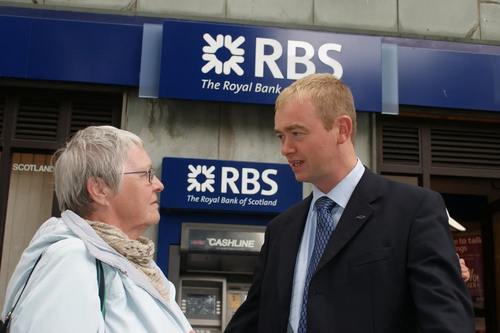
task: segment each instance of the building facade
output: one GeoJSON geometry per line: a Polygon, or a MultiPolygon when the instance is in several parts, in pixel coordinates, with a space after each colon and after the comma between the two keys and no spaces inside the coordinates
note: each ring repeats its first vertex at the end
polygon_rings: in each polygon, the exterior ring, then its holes
{"type": "MultiPolygon", "coordinates": [[[[500,313],[500,267],[500,95],[500,1],[466,0],[437,2],[428,0],[338,1],[315,0],[297,1],[186,0],[182,1],[161,0],[40,0],[0,1],[0,226],[2,242],[2,261],[0,271],[0,298],[23,250],[40,224],[51,215],[58,213],[51,184],[51,157],[61,142],[77,130],[91,124],[112,124],[137,134],[142,138],[160,179],[163,157],[284,164],[286,160],[280,153],[281,146],[273,132],[274,109],[272,99],[277,97],[279,81],[285,86],[315,66],[319,71],[339,73],[334,61],[339,60],[346,81],[353,89],[358,112],[357,154],[364,164],[381,175],[433,189],[442,193],[451,215],[468,229],[464,233],[454,232],[458,252],[469,258],[468,263],[474,270],[470,288],[478,316],[477,331],[496,332],[500,313]],[[270,62],[262,61],[261,81],[275,87],[275,91],[241,97],[228,84],[226,95],[219,95],[215,88],[188,88],[190,77],[195,76],[199,85],[203,84],[199,65],[196,74],[186,74],[180,70],[191,66],[189,44],[199,49],[211,43],[206,39],[194,40],[191,30],[219,28],[225,36],[238,29],[233,41],[241,34],[248,44],[259,28],[262,56],[276,55],[276,67],[285,77],[279,79],[270,62]],[[369,42],[386,51],[363,51],[356,43],[364,45],[369,42]],[[310,50],[317,56],[326,44],[325,58],[305,58],[310,50]],[[292,59],[290,41],[294,41],[295,68],[284,60],[292,59]],[[367,89],[374,89],[373,100],[367,97],[367,89]],[[278,58],[277,44],[281,44],[283,56],[278,58]],[[351,42],[354,54],[345,57],[351,42]],[[362,62],[356,56],[365,53],[362,62]],[[142,76],[149,71],[154,77],[142,76]]],[[[163,207],[159,227],[148,229],[146,236],[158,243],[159,258],[174,241],[166,245],[159,235],[169,229],[171,207],[163,207]]],[[[243,75],[238,75],[235,64],[225,78],[236,81],[234,88],[244,91],[243,75]]],[[[312,187],[304,183],[302,196],[307,196],[312,187]]],[[[215,76],[216,65],[207,72],[215,76]]],[[[258,82],[255,73],[253,89],[258,82]]]]}

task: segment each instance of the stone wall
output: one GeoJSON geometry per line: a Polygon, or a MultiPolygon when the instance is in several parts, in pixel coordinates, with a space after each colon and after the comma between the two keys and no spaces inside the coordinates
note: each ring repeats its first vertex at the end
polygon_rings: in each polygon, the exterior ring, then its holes
{"type": "Polygon", "coordinates": [[[113,13],[116,14],[188,19],[292,27],[299,27],[344,32],[351,32],[395,36],[450,40],[467,42],[471,41],[497,44],[500,40],[500,0],[365,0],[190,0],[18,0],[0,0],[0,5],[113,13]]]}

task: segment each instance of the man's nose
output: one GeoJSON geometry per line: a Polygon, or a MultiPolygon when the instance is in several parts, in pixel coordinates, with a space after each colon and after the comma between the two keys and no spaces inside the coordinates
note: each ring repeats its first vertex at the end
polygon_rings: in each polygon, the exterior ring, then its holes
{"type": "Polygon", "coordinates": [[[282,143],[282,147],[281,152],[283,156],[286,156],[291,153],[295,152],[295,148],[293,144],[290,139],[285,138],[282,143]]]}

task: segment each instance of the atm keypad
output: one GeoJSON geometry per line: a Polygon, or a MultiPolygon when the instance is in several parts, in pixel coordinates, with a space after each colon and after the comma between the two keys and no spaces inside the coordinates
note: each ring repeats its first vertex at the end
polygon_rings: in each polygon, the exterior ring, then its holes
{"type": "Polygon", "coordinates": [[[187,300],[183,299],[181,301],[181,309],[183,313],[186,313],[186,301],[187,300]]]}

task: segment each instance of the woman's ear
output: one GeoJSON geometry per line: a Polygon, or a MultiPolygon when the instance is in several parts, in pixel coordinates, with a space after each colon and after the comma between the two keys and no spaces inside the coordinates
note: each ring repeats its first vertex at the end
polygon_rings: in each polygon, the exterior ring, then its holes
{"type": "Polygon", "coordinates": [[[343,115],[337,118],[339,134],[338,141],[339,144],[343,144],[344,142],[349,141],[352,133],[352,125],[353,127],[352,120],[347,115],[343,115]]]}
{"type": "Polygon", "coordinates": [[[108,194],[107,187],[102,179],[97,177],[90,177],[87,181],[86,188],[87,186],[87,191],[94,202],[97,204],[104,206],[108,205],[108,194]]]}

